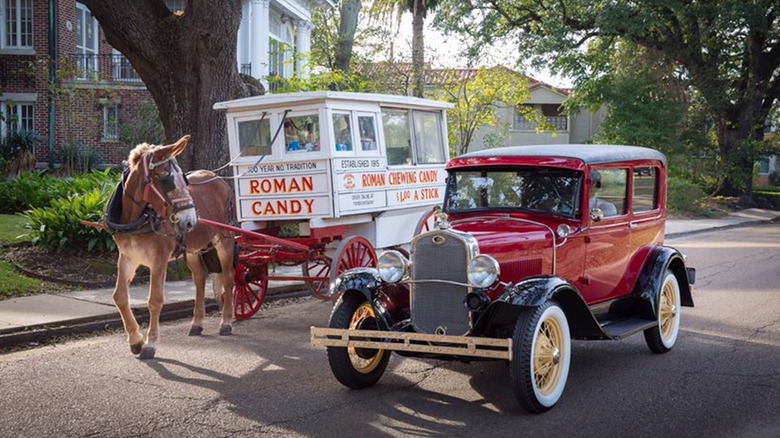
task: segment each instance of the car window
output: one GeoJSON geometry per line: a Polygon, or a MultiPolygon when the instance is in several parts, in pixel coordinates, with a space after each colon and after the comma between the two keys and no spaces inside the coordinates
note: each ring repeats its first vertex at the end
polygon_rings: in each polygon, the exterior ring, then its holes
{"type": "Polygon", "coordinates": [[[539,168],[531,168],[483,171],[455,171],[450,174],[445,206],[448,212],[458,212],[470,210],[499,209],[507,209],[538,212],[573,217],[577,216],[581,176],[580,172],[563,169],[539,168]]]}
{"type": "Polygon", "coordinates": [[[592,209],[596,208],[601,209],[605,217],[621,215],[626,213],[627,201],[627,193],[628,169],[598,169],[591,171],[591,182],[589,198],[589,208],[592,209]]]}
{"type": "Polygon", "coordinates": [[[632,212],[641,212],[653,210],[658,207],[657,180],[658,169],[654,167],[636,167],[633,172],[633,185],[632,208],[632,212]]]}

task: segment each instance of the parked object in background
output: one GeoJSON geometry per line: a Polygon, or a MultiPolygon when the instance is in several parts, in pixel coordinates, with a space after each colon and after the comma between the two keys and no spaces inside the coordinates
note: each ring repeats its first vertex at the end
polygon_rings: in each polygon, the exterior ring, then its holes
{"type": "Polygon", "coordinates": [[[656,150],[627,146],[560,145],[499,148],[469,154],[450,160],[443,212],[433,229],[412,239],[410,256],[391,250],[379,256],[378,267],[347,271],[335,281],[331,291],[341,296],[334,309],[328,328],[312,328],[312,344],[327,346],[329,363],[336,378],[350,388],[363,388],[375,384],[383,374],[392,350],[401,355],[458,360],[505,360],[510,362],[511,386],[519,403],[529,412],[542,413],[557,404],[566,385],[571,357],[571,339],[619,339],[643,331],[648,347],[655,353],[667,353],[675,344],[679,331],[681,306],[693,306],[690,285],[695,281],[695,270],[686,267],[684,254],[663,244],[666,215],[666,158],[656,150]],[[612,215],[597,207],[589,208],[589,199],[599,174],[599,197],[614,208],[612,215]]]}

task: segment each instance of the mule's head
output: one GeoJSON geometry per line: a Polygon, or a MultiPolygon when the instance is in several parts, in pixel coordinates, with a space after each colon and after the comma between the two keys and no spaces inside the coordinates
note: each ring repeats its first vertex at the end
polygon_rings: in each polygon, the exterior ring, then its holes
{"type": "Polygon", "coordinates": [[[136,173],[143,179],[144,189],[144,199],[158,211],[165,211],[178,232],[183,234],[192,230],[197,224],[197,217],[193,200],[190,193],[186,176],[177,163],[176,156],[180,155],[186,148],[190,136],[186,135],[173,144],[161,146],[154,146],[140,145],[131,153],[130,160],[133,166],[132,173],[136,173]],[[144,150],[143,146],[147,146],[144,150]]]}

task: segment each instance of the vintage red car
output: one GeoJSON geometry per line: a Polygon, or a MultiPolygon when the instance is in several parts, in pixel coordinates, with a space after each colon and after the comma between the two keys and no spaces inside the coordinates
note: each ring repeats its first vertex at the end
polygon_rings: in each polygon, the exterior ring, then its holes
{"type": "Polygon", "coordinates": [[[668,353],[678,337],[682,306],[693,306],[691,287],[695,279],[695,270],[686,266],[686,257],[675,249],[664,245],[667,164],[665,156],[656,150],[632,146],[548,145],[499,148],[467,154],[450,161],[443,210],[433,230],[414,237],[409,257],[401,251],[387,251],[380,257],[377,269],[363,268],[346,272],[331,285],[331,293],[338,297],[327,328],[312,328],[312,344],[327,346],[328,361],[337,380],[351,388],[363,388],[375,384],[385,371],[392,350],[403,356],[431,357],[459,360],[509,360],[512,387],[520,404],[531,413],[545,412],[559,401],[566,383],[571,359],[571,339],[619,339],[642,332],[653,353],[668,353]]]}

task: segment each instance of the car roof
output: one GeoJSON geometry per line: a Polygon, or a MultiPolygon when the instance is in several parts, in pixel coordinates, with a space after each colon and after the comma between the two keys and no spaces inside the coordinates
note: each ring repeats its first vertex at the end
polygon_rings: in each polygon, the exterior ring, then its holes
{"type": "Polygon", "coordinates": [[[549,157],[575,159],[588,164],[599,164],[638,160],[659,160],[666,166],[666,156],[657,150],[643,147],[619,145],[569,144],[551,145],[511,146],[481,150],[458,156],[456,159],[469,158],[510,157],[535,157],[544,158],[549,157]]]}

